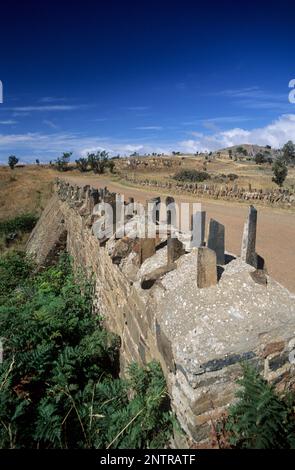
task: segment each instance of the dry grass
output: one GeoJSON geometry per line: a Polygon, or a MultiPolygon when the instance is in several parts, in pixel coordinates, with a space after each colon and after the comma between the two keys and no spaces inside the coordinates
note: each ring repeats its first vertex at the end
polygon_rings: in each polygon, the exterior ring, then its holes
{"type": "MultiPolygon", "coordinates": [[[[250,183],[253,189],[262,189],[269,190],[277,188],[276,184],[272,182],[272,172],[271,165],[267,164],[260,165],[256,165],[254,161],[235,161],[231,160],[227,157],[216,158],[210,162],[205,163],[204,157],[184,157],[186,158],[173,157],[179,161],[179,166],[171,168],[152,168],[148,166],[144,168],[140,167],[134,170],[128,169],[129,172],[142,179],[146,178],[161,181],[171,181],[172,176],[179,170],[186,169],[206,170],[211,176],[216,176],[222,174],[228,174],[233,173],[238,175],[238,179],[234,181],[239,187],[248,189],[250,183]]],[[[295,168],[289,168],[289,172],[283,188],[295,189],[295,168]]],[[[224,186],[224,182],[219,184],[224,186]]],[[[127,171],[122,169],[123,173],[127,171]]]]}
{"type": "Polygon", "coordinates": [[[37,167],[32,165],[19,168],[11,169],[7,167],[0,166],[0,220],[9,219],[24,213],[31,213],[40,215],[52,193],[53,181],[57,174],[54,170],[48,167],[37,167]]]}

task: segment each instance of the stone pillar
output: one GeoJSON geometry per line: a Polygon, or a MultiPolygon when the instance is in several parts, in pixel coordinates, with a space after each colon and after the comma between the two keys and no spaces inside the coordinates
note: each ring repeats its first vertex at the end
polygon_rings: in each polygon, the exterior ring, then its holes
{"type": "Polygon", "coordinates": [[[257,219],[257,211],[254,206],[250,205],[249,210],[248,217],[244,227],[241,251],[241,258],[248,264],[254,267],[257,267],[256,241],[257,219]]]}
{"type": "Polygon", "coordinates": [[[192,215],[191,220],[191,230],[192,234],[191,243],[191,247],[196,247],[198,248],[204,246],[205,232],[206,211],[199,211],[192,215]]]}
{"type": "Polygon", "coordinates": [[[185,250],[183,245],[181,241],[176,238],[172,238],[171,236],[168,236],[167,243],[167,261],[168,265],[172,264],[173,263],[181,256],[185,253],[185,250]]]}
{"type": "Polygon", "coordinates": [[[141,239],[140,259],[140,264],[141,264],[148,258],[155,254],[156,250],[156,247],[155,238],[145,238],[141,239]]]}
{"type": "Polygon", "coordinates": [[[169,196],[167,196],[165,201],[166,209],[166,221],[167,225],[176,225],[176,212],[175,201],[173,197],[169,196]]]}
{"type": "Polygon", "coordinates": [[[216,253],[217,261],[217,265],[225,265],[225,229],[224,225],[220,223],[213,219],[210,219],[209,230],[208,241],[207,246],[211,249],[216,253]]]}
{"type": "Polygon", "coordinates": [[[127,207],[126,205],[126,210],[125,215],[126,213],[126,218],[129,219],[133,217],[134,215],[134,199],[133,197],[129,197],[128,200],[127,207]]]}
{"type": "Polygon", "coordinates": [[[197,286],[200,288],[206,288],[217,284],[217,272],[216,253],[212,250],[206,247],[198,247],[197,262],[197,286]]]}
{"type": "Polygon", "coordinates": [[[152,211],[151,212],[151,218],[153,223],[155,224],[159,224],[160,214],[160,205],[161,201],[160,197],[156,197],[147,201],[148,205],[148,210],[152,211]],[[149,206],[153,206],[149,208],[149,206]]]}

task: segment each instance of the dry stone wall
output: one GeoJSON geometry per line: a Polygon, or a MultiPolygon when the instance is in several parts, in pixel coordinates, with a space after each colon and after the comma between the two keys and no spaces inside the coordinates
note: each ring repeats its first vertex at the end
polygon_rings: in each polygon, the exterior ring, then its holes
{"type": "Polygon", "coordinates": [[[217,199],[255,202],[255,203],[285,207],[295,207],[295,193],[287,189],[265,190],[258,190],[249,186],[249,188],[240,188],[237,184],[221,186],[216,184],[192,183],[159,181],[146,178],[139,178],[132,174],[125,174],[120,175],[123,179],[131,183],[145,187],[149,187],[167,190],[177,193],[187,193],[202,197],[217,199]]]}
{"type": "MultiPolygon", "coordinates": [[[[160,218],[161,210],[152,211],[156,226],[155,236],[151,238],[134,236],[147,216],[138,213],[135,200],[131,199],[126,203],[122,226],[113,233],[107,229],[111,223],[105,210],[104,201],[114,206],[118,196],[105,188],[98,190],[93,188],[72,186],[64,181],[58,181],[54,196],[43,213],[28,242],[27,250],[41,266],[49,262],[62,245],[66,247],[77,268],[95,276],[95,288],[94,309],[103,315],[106,327],[121,337],[121,373],[125,373],[127,364],[134,361],[144,364],[154,359],[161,363],[167,382],[173,408],[185,434],[185,445],[207,445],[211,424],[225,412],[234,399],[236,380],[241,374],[241,361],[249,361],[279,387],[292,387],[294,382],[295,316],[295,296],[268,276],[257,262],[258,256],[254,256],[255,245],[253,238],[257,221],[251,207],[245,225],[243,247],[247,246],[247,257],[236,257],[224,252],[225,227],[218,227],[218,221],[210,221],[210,249],[203,237],[199,237],[199,246],[171,224],[171,217],[160,218]]],[[[184,446],[184,441],[176,436],[174,446],[184,446]]],[[[193,219],[205,224],[204,217],[200,215],[193,219]]],[[[121,212],[115,209],[115,220],[122,216],[121,212]]],[[[203,227],[197,227],[198,232],[203,234],[203,227]]],[[[172,197],[167,200],[171,209],[172,197]]]]}

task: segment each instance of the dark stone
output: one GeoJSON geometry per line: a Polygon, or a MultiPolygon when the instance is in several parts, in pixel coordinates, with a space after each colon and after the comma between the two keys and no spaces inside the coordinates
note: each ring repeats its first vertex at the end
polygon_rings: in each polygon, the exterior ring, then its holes
{"type": "Polygon", "coordinates": [[[169,264],[171,265],[167,265],[157,268],[150,273],[149,273],[142,277],[141,284],[142,289],[148,289],[152,287],[156,281],[166,274],[167,273],[176,268],[176,264],[169,264]]]}
{"type": "Polygon", "coordinates": [[[210,219],[209,230],[208,240],[207,247],[215,251],[217,259],[217,265],[225,265],[225,229],[224,225],[213,219],[210,219]]]}
{"type": "Polygon", "coordinates": [[[288,352],[285,352],[281,354],[274,357],[268,361],[269,366],[270,370],[274,371],[282,367],[285,363],[289,362],[289,356],[288,352]]]}
{"type": "Polygon", "coordinates": [[[174,263],[177,259],[185,253],[185,249],[181,241],[176,238],[169,236],[167,240],[167,256],[168,264],[174,263]]]}
{"type": "Polygon", "coordinates": [[[170,224],[176,225],[176,212],[175,201],[173,197],[169,196],[167,196],[165,202],[167,214],[166,221],[167,225],[172,225],[170,224]]]}
{"type": "Polygon", "coordinates": [[[211,360],[205,363],[201,364],[201,368],[205,370],[205,372],[211,372],[219,370],[234,364],[238,362],[240,362],[254,358],[256,356],[254,352],[250,351],[251,352],[247,352],[240,354],[236,354],[225,356],[224,358],[211,360]]]}
{"type": "Polygon", "coordinates": [[[249,273],[253,281],[258,284],[266,286],[268,282],[267,277],[264,271],[256,269],[255,271],[249,273]]]}
{"type": "Polygon", "coordinates": [[[175,373],[175,366],[172,348],[171,342],[167,337],[156,320],[156,337],[158,349],[160,353],[163,357],[169,371],[175,373]]]}

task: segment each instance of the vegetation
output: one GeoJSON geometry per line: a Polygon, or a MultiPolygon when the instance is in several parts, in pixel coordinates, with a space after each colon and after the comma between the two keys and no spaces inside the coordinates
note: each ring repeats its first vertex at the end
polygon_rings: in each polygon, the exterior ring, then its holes
{"type": "Polygon", "coordinates": [[[241,448],[271,449],[278,448],[295,448],[295,421],[294,410],[295,398],[294,394],[290,395],[281,396],[277,394],[274,387],[265,381],[257,371],[252,367],[245,365],[243,367],[243,378],[237,382],[241,387],[237,393],[238,402],[230,408],[228,418],[223,426],[222,433],[226,438],[230,447],[241,448]]]}
{"type": "Polygon", "coordinates": [[[75,161],[75,162],[79,171],[84,172],[86,172],[88,168],[88,163],[89,163],[87,158],[81,158],[75,161]]]}
{"type": "Polygon", "coordinates": [[[15,169],[14,168],[17,164],[19,161],[19,160],[16,156],[12,155],[8,157],[8,164],[11,169],[15,169]]]}
{"type": "Polygon", "coordinates": [[[0,258],[0,328],[4,349],[4,360],[0,367],[0,448],[111,448],[164,447],[172,431],[172,419],[164,379],[159,365],[153,362],[143,369],[134,364],[130,367],[128,380],[117,379],[118,338],[106,332],[101,326],[101,318],[92,312],[92,284],[85,281],[78,283],[73,274],[68,257],[62,256],[58,264],[39,273],[35,273],[33,264],[21,253],[11,252],[0,258]]]}
{"type": "Polygon", "coordinates": [[[192,169],[191,170],[187,170],[183,169],[185,170],[181,170],[174,175],[173,178],[174,179],[178,181],[179,181],[202,182],[206,180],[210,179],[210,174],[205,171],[200,171],[192,169]]]}
{"type": "Polygon", "coordinates": [[[255,156],[255,163],[258,164],[262,164],[266,162],[266,158],[264,154],[262,152],[258,152],[255,156]]]}
{"type": "Polygon", "coordinates": [[[283,159],[279,158],[273,163],[272,170],[274,175],[272,179],[272,181],[276,183],[279,187],[282,187],[288,173],[288,169],[283,159]]]}
{"type": "Polygon", "coordinates": [[[70,160],[72,153],[73,152],[64,152],[61,157],[58,158],[55,163],[57,170],[63,172],[67,170],[70,160]]]}
{"type": "Polygon", "coordinates": [[[295,145],[292,141],[288,141],[283,147],[282,149],[283,153],[282,159],[284,164],[295,164],[295,145]]]}
{"type": "Polygon", "coordinates": [[[37,222],[38,218],[37,216],[33,214],[28,213],[18,216],[17,216],[11,219],[0,221],[0,235],[4,235],[8,234],[12,232],[30,232],[33,228],[37,222]]]}
{"type": "Polygon", "coordinates": [[[247,148],[246,150],[243,146],[239,146],[236,148],[236,152],[239,154],[243,154],[242,155],[246,156],[248,155],[247,148]]]}
{"type": "Polygon", "coordinates": [[[98,151],[95,153],[88,153],[88,162],[90,166],[91,169],[94,173],[103,174],[108,166],[109,162],[109,156],[107,152],[105,151],[98,151]]]}

